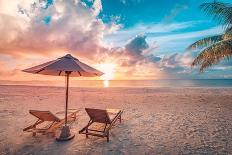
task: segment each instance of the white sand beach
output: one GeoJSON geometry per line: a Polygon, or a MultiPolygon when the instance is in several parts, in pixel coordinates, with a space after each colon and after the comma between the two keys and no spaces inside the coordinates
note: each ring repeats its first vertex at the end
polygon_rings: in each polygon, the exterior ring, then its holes
{"type": "Polygon", "coordinates": [[[31,133],[23,132],[22,129],[31,123],[36,119],[27,112],[31,109],[42,110],[49,110],[55,113],[59,111],[63,111],[65,103],[64,88],[60,87],[43,87],[21,86],[0,86],[0,154],[31,154],[40,155],[47,154],[51,155],[94,154],[116,154],[136,155],[149,154],[168,154],[172,155],[181,154],[232,154],[232,90],[228,88],[70,88],[69,108],[73,108],[82,109],[79,113],[78,120],[72,126],[72,131],[76,134],[75,138],[67,142],[57,142],[53,137],[39,134],[33,138],[31,133]],[[77,133],[88,121],[88,117],[84,109],[85,107],[104,108],[120,108],[124,110],[122,117],[122,122],[111,130],[109,144],[105,139],[91,136],[87,139],[82,135],[77,133]]]}

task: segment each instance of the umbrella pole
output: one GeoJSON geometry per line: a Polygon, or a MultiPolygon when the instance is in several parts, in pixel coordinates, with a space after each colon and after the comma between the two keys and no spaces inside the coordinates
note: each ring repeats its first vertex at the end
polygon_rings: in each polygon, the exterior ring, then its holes
{"type": "Polygon", "coordinates": [[[68,97],[69,81],[69,76],[71,72],[67,71],[65,72],[66,74],[66,99],[65,114],[65,126],[62,127],[61,131],[60,136],[56,138],[56,140],[61,141],[66,141],[71,139],[74,138],[75,135],[74,134],[70,132],[70,129],[68,125],[67,127],[67,120],[68,104],[68,97]]]}
{"type": "Polygon", "coordinates": [[[66,82],[66,100],[65,113],[65,126],[67,126],[67,118],[68,104],[68,96],[69,82],[69,76],[70,72],[66,72],[66,79],[67,77],[66,82]]]}

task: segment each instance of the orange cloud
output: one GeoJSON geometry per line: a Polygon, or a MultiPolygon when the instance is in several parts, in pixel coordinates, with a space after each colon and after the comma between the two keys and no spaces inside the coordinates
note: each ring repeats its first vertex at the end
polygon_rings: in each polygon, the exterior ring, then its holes
{"type": "Polygon", "coordinates": [[[112,48],[105,44],[103,40],[105,34],[111,33],[118,29],[120,26],[114,23],[110,24],[104,24],[101,19],[96,18],[102,9],[100,1],[98,1],[91,7],[87,7],[83,2],[67,1],[54,1],[54,4],[45,9],[44,10],[43,5],[38,2],[26,1],[19,1],[16,3],[7,3],[1,0],[0,1],[0,9],[3,9],[0,12],[0,55],[4,68],[1,72],[0,76],[0,80],[50,80],[56,79],[52,77],[31,75],[20,72],[22,69],[48,61],[62,56],[68,52],[97,68],[98,64],[113,63],[117,65],[114,78],[119,79],[134,79],[138,78],[142,79],[153,78],[161,78],[166,75],[160,71],[158,64],[156,63],[160,58],[152,56],[149,52],[149,46],[146,41],[144,36],[138,36],[129,41],[124,47],[112,48]],[[5,55],[9,56],[14,60],[7,64],[3,57],[5,55]],[[51,21],[46,23],[44,20],[45,16],[51,18],[51,21]]]}

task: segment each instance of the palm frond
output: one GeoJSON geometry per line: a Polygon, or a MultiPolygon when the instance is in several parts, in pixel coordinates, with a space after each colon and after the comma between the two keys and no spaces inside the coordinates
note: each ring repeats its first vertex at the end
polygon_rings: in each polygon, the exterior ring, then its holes
{"type": "Polygon", "coordinates": [[[205,47],[209,46],[219,41],[223,40],[223,35],[214,35],[216,36],[211,36],[206,38],[202,38],[204,39],[199,40],[192,44],[188,47],[187,48],[186,50],[192,50],[205,47]]]}
{"type": "Polygon", "coordinates": [[[223,40],[221,41],[216,43],[208,47],[201,52],[195,59],[192,63],[192,66],[200,65],[200,72],[202,72],[207,68],[213,65],[218,63],[225,58],[229,58],[228,59],[232,56],[232,40],[223,40]]]}
{"type": "Polygon", "coordinates": [[[212,2],[210,3],[203,3],[200,7],[201,9],[209,15],[213,16],[214,19],[218,21],[219,21],[219,23],[224,25],[226,27],[230,27],[232,24],[232,5],[228,3],[216,2],[212,2]]]}
{"type": "Polygon", "coordinates": [[[225,40],[226,40],[230,39],[228,40],[232,39],[232,26],[230,27],[228,27],[225,31],[223,38],[225,40]]]}
{"type": "Polygon", "coordinates": [[[228,27],[227,27],[225,31],[225,33],[232,33],[232,25],[228,27]]]}

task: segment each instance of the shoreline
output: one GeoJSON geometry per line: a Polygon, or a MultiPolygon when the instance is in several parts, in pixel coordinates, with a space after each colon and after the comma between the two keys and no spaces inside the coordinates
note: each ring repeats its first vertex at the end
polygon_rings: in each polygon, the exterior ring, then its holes
{"type": "MultiPolygon", "coordinates": [[[[83,87],[73,86],[69,86],[69,88],[73,88],[88,89],[121,89],[125,88],[129,89],[145,89],[147,88],[154,89],[158,88],[157,89],[161,88],[162,89],[170,89],[168,88],[175,89],[180,89],[184,88],[189,89],[232,89],[232,86],[223,87],[221,86],[201,86],[203,87],[195,86],[171,86],[167,87],[163,86],[155,86],[157,87],[151,86],[111,86],[107,87],[89,86],[83,87]]],[[[0,88],[1,86],[18,87],[36,87],[53,88],[63,88],[66,86],[54,86],[38,85],[27,85],[7,84],[0,84],[0,88]]]]}

